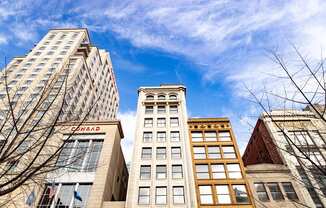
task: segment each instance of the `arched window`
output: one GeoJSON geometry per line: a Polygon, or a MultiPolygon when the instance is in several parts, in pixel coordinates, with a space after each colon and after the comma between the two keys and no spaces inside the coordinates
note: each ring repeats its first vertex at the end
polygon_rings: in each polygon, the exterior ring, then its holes
{"type": "Polygon", "coordinates": [[[165,95],[158,95],[158,100],[165,100],[165,95]]]}
{"type": "Polygon", "coordinates": [[[154,100],[154,96],[152,95],[146,95],[146,100],[154,100]]]}
{"type": "Polygon", "coordinates": [[[177,95],[173,94],[171,94],[170,96],[169,94],[169,99],[172,100],[177,100],[177,95]]]}

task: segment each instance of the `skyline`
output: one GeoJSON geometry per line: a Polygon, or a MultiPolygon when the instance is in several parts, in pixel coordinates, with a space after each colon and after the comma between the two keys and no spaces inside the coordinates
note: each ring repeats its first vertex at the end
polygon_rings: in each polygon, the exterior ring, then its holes
{"type": "MultiPolygon", "coordinates": [[[[126,149],[131,148],[134,134],[133,125],[136,108],[138,87],[157,85],[164,83],[183,83],[187,88],[187,108],[190,117],[230,117],[241,150],[246,146],[250,133],[247,122],[254,124],[261,109],[247,101],[250,97],[243,88],[243,82],[258,92],[265,84],[274,87],[283,87],[265,81],[270,79],[270,73],[277,71],[265,51],[272,49],[277,49],[288,58],[292,59],[289,42],[296,44],[311,59],[319,58],[321,52],[324,48],[326,41],[322,39],[322,35],[326,30],[323,26],[326,20],[324,12],[326,5],[323,1],[263,1],[255,1],[248,3],[226,1],[194,2],[183,1],[158,3],[125,1],[112,1],[108,3],[96,1],[90,5],[85,1],[69,1],[65,4],[52,1],[46,4],[42,1],[34,1],[24,0],[13,3],[3,0],[0,4],[0,54],[10,59],[25,54],[50,28],[73,27],[85,27],[89,29],[92,42],[110,52],[121,100],[119,116],[124,126],[126,138],[122,143],[126,149]]],[[[126,160],[130,162],[130,156],[126,154],[126,160]]],[[[5,63],[1,58],[1,69],[5,63]]]]}

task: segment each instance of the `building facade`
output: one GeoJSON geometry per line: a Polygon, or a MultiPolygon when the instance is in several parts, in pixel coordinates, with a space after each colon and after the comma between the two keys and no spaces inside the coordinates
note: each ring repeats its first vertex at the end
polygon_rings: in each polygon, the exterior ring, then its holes
{"type": "Polygon", "coordinates": [[[185,207],[189,208],[196,207],[196,201],[190,151],[190,146],[187,128],[187,116],[185,95],[186,91],[185,87],[181,85],[162,85],[158,87],[141,87],[139,90],[136,121],[136,129],[133,154],[127,196],[126,207],[130,208],[137,207],[185,207]]]}
{"type": "MultiPolygon", "coordinates": [[[[245,166],[261,164],[271,164],[283,166],[290,171],[288,177],[293,179],[291,182],[298,197],[295,201],[302,202],[305,206],[314,207],[326,207],[326,202],[325,198],[326,190],[325,174],[320,171],[326,168],[325,158],[326,154],[325,149],[325,139],[326,134],[325,122],[313,112],[306,108],[308,110],[276,110],[262,114],[256,125],[245,151],[243,158],[245,166]],[[303,197],[299,197],[301,191],[303,197]]],[[[279,193],[284,193],[283,188],[279,188],[279,193]]],[[[288,197],[283,197],[283,200],[288,200],[288,197]]],[[[290,182],[288,180],[282,182],[290,182]]]]}
{"type": "Polygon", "coordinates": [[[299,208],[307,207],[306,204],[304,194],[301,188],[301,184],[292,176],[291,172],[285,165],[277,164],[261,163],[263,164],[247,165],[245,169],[248,181],[252,191],[253,191],[253,196],[256,206],[260,208],[280,208],[278,207],[296,208],[301,207],[299,208]]]}
{"type": "Polygon", "coordinates": [[[197,197],[197,201],[198,207],[254,207],[251,191],[247,181],[242,160],[240,154],[235,137],[232,131],[231,124],[227,118],[193,118],[188,120],[189,132],[189,136],[191,147],[193,170],[195,178],[195,186],[197,197]]]}
{"type": "MultiPolygon", "coordinates": [[[[39,43],[24,56],[15,58],[7,65],[0,79],[0,97],[1,103],[6,103],[6,83],[7,83],[12,105],[17,106],[27,103],[40,98],[45,89],[49,90],[48,100],[54,99],[54,94],[59,88],[61,83],[67,80],[66,92],[64,98],[65,102],[63,108],[65,113],[62,119],[69,120],[81,120],[89,111],[89,119],[94,120],[102,120],[115,119],[118,110],[119,98],[112,65],[110,58],[109,53],[92,45],[89,36],[87,29],[52,29],[41,39],[39,43]]],[[[1,105],[3,118],[7,110],[7,104],[1,105]]]]}

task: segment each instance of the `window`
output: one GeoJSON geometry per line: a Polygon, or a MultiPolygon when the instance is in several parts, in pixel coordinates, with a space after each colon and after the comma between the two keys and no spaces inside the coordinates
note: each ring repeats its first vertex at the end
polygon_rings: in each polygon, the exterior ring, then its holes
{"type": "Polygon", "coordinates": [[[156,150],[156,159],[166,159],[166,148],[164,147],[158,147],[156,150]]]}
{"type": "Polygon", "coordinates": [[[175,142],[180,141],[180,136],[179,131],[171,131],[170,135],[172,143],[173,142],[175,142]]]}
{"type": "Polygon", "coordinates": [[[103,141],[99,140],[93,140],[89,148],[88,157],[85,167],[85,170],[88,172],[94,172],[96,169],[102,148],[103,145],[103,141]]]}
{"type": "Polygon", "coordinates": [[[223,153],[223,157],[226,158],[236,158],[236,156],[235,151],[233,146],[222,146],[223,153]]]}
{"type": "Polygon", "coordinates": [[[206,159],[205,147],[193,147],[194,157],[194,159],[206,159]]]}
{"type": "Polygon", "coordinates": [[[258,198],[260,201],[265,202],[269,201],[269,197],[265,188],[264,184],[262,183],[254,183],[254,185],[256,192],[258,196],[258,198]]]}
{"type": "Polygon", "coordinates": [[[293,138],[293,142],[297,145],[307,146],[308,145],[314,145],[314,144],[309,134],[305,131],[297,131],[293,132],[290,132],[290,138],[293,138]]]}
{"type": "Polygon", "coordinates": [[[211,186],[205,186],[201,185],[203,186],[199,186],[200,199],[200,203],[203,204],[213,204],[212,190],[211,186]]]}
{"type": "Polygon", "coordinates": [[[166,204],[167,202],[167,187],[156,187],[156,194],[155,196],[156,204],[166,204]]]}
{"type": "Polygon", "coordinates": [[[153,118],[145,118],[144,123],[144,127],[153,127],[153,118]]]}
{"type": "Polygon", "coordinates": [[[152,157],[152,148],[150,147],[143,147],[142,149],[141,158],[144,159],[151,159],[152,157]]]}
{"type": "Polygon", "coordinates": [[[153,135],[152,132],[144,132],[143,135],[143,142],[151,142],[152,140],[153,135]]]}
{"type": "Polygon", "coordinates": [[[138,204],[149,204],[150,202],[150,187],[139,187],[138,198],[138,204]]]}
{"type": "Polygon", "coordinates": [[[157,126],[160,127],[165,127],[166,125],[166,119],[164,118],[158,118],[157,121],[157,126]]]}
{"type": "MultiPolygon", "coordinates": [[[[50,196],[52,187],[52,183],[51,185],[47,185],[45,188],[40,200],[39,205],[38,203],[38,208],[50,208],[52,204],[54,196],[50,196]]],[[[58,188],[58,186],[56,183],[55,185],[55,190],[59,189],[58,188]]]]}
{"type": "Polygon", "coordinates": [[[172,100],[177,100],[177,95],[169,95],[169,99],[172,100]]]}
{"type": "Polygon", "coordinates": [[[178,127],[179,126],[179,122],[178,118],[170,118],[170,126],[173,127],[178,127]]]}
{"type": "Polygon", "coordinates": [[[85,208],[86,206],[86,202],[88,201],[83,199],[87,199],[89,195],[91,187],[91,184],[79,184],[77,190],[77,191],[80,195],[83,200],[84,201],[75,200],[74,202],[74,206],[76,207],[85,208]]]}
{"type": "Polygon", "coordinates": [[[230,194],[229,193],[229,189],[227,185],[217,185],[216,188],[216,193],[218,202],[216,203],[221,204],[230,204],[231,202],[230,194]]]}
{"type": "Polygon", "coordinates": [[[173,189],[173,203],[176,204],[183,204],[185,203],[184,192],[184,187],[182,186],[174,186],[173,189]]]}
{"type": "Polygon", "coordinates": [[[172,147],[171,150],[171,158],[174,159],[180,159],[181,157],[181,148],[179,147],[172,147]]]}
{"type": "Polygon", "coordinates": [[[183,176],[182,165],[172,165],[172,178],[174,179],[178,179],[183,178],[183,176]]]}
{"type": "Polygon", "coordinates": [[[166,179],[167,177],[167,169],[166,165],[157,165],[156,168],[156,178],[159,179],[166,179]]]}
{"type": "Polygon", "coordinates": [[[289,182],[282,182],[282,184],[284,191],[285,192],[288,199],[293,200],[298,200],[298,197],[291,183],[289,182]]]}
{"type": "Polygon", "coordinates": [[[166,107],[164,106],[158,106],[157,108],[157,112],[160,114],[162,114],[166,113],[166,107]]]}
{"type": "Polygon", "coordinates": [[[226,178],[225,169],[223,164],[212,164],[211,166],[212,178],[215,179],[224,179],[226,178]]]}
{"type": "Polygon", "coordinates": [[[232,185],[233,190],[235,195],[236,201],[238,203],[249,203],[249,200],[247,192],[245,185],[232,185]]]}
{"type": "Polygon", "coordinates": [[[271,194],[271,195],[274,201],[275,200],[284,200],[284,198],[279,186],[278,183],[267,183],[267,185],[271,194]]]}
{"type": "Polygon", "coordinates": [[[153,106],[145,106],[145,114],[153,114],[153,106]]]}
{"type": "Polygon", "coordinates": [[[215,131],[207,131],[209,132],[204,132],[205,140],[206,141],[217,141],[217,135],[215,131]]]}
{"type": "Polygon", "coordinates": [[[227,168],[229,176],[229,178],[235,178],[233,179],[242,178],[242,176],[239,164],[227,164],[227,168]]]}
{"type": "Polygon", "coordinates": [[[69,207],[73,197],[74,185],[75,184],[62,184],[59,191],[58,196],[56,203],[56,206],[61,207],[69,207]]]}
{"type": "Polygon", "coordinates": [[[195,165],[196,169],[196,173],[197,179],[209,179],[209,175],[208,164],[199,164],[195,165]]]}
{"type": "Polygon", "coordinates": [[[160,142],[165,142],[166,140],[166,132],[157,132],[157,141],[160,142]]]}
{"type": "Polygon", "coordinates": [[[154,96],[152,95],[147,95],[146,98],[146,100],[154,100],[154,96]]]}
{"type": "Polygon", "coordinates": [[[220,149],[218,146],[209,146],[207,147],[208,157],[210,159],[217,159],[221,158],[221,154],[220,149]]]}
{"type": "Polygon", "coordinates": [[[178,113],[178,106],[174,105],[170,105],[172,106],[169,106],[169,111],[171,114],[175,114],[178,113]]]}
{"type": "Polygon", "coordinates": [[[158,95],[158,100],[165,100],[165,95],[158,95]]]}
{"type": "Polygon", "coordinates": [[[203,141],[203,137],[202,132],[191,132],[192,140],[194,142],[198,142],[203,141]]]}
{"type": "Polygon", "coordinates": [[[140,170],[140,179],[150,179],[151,177],[151,166],[149,165],[141,165],[140,170]]]}
{"type": "Polygon", "coordinates": [[[231,141],[231,139],[230,132],[226,131],[222,132],[220,132],[218,133],[219,141],[231,141]]]}

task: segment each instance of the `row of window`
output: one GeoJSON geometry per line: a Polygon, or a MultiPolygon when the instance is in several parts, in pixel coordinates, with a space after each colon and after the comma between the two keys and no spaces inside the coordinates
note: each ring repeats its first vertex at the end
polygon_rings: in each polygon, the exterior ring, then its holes
{"type": "Polygon", "coordinates": [[[74,207],[85,208],[92,184],[88,183],[66,183],[68,184],[63,184],[47,185],[42,195],[38,205],[39,206],[36,207],[41,208],[60,207],[64,208],[74,206],[74,207]],[[74,191],[77,191],[82,199],[82,201],[76,200],[74,200],[74,191]]]}
{"type": "MultiPolygon", "coordinates": [[[[157,147],[156,150],[156,159],[166,159],[167,155],[167,148],[165,147],[157,147]]],[[[141,157],[143,159],[152,159],[152,147],[144,147],[142,148],[141,157]]],[[[171,147],[171,159],[181,159],[182,155],[181,154],[181,148],[179,147],[171,147]]]]}
{"type": "MultiPolygon", "coordinates": [[[[167,137],[167,133],[164,131],[160,131],[156,133],[156,141],[159,142],[166,142],[167,137]]],[[[172,142],[176,142],[180,141],[180,135],[179,131],[171,131],[170,134],[170,141],[172,142]]],[[[152,142],[153,138],[153,132],[144,132],[143,135],[143,142],[152,142]]]]}
{"type": "Polygon", "coordinates": [[[72,171],[72,172],[76,171],[95,172],[100,155],[103,144],[103,140],[91,140],[83,139],[81,140],[71,140],[67,141],[58,158],[57,165],[61,167],[66,167],[68,171],[72,171]]]}
{"type": "MultiPolygon", "coordinates": [[[[156,165],[156,179],[167,179],[167,165],[156,165]]],[[[151,165],[141,165],[140,170],[140,179],[147,179],[147,180],[151,179],[151,165]]],[[[171,171],[173,180],[174,179],[179,179],[183,178],[183,172],[182,165],[172,165],[171,171]]]]}
{"type": "Polygon", "coordinates": [[[218,133],[215,131],[203,131],[205,132],[199,131],[193,131],[191,132],[192,142],[201,142],[205,141],[208,142],[225,141],[231,141],[231,136],[229,131],[219,131],[218,133]]]}
{"type": "Polygon", "coordinates": [[[194,146],[193,149],[193,155],[194,159],[199,159],[197,160],[204,159],[234,159],[238,158],[236,156],[235,148],[232,146],[214,146],[211,145],[207,146],[194,146]]]}
{"type": "Polygon", "coordinates": [[[250,203],[247,190],[245,185],[239,184],[235,185],[200,185],[199,188],[200,204],[204,205],[221,204],[246,204],[250,203]]]}
{"type": "MultiPolygon", "coordinates": [[[[176,117],[171,117],[170,120],[170,127],[178,127],[179,125],[179,119],[176,117]]],[[[153,120],[155,119],[151,118],[145,118],[144,121],[144,127],[149,128],[149,127],[153,127],[153,120]]],[[[157,127],[166,127],[166,118],[157,118],[157,127]]]]}
{"type": "MultiPolygon", "coordinates": [[[[147,186],[143,186],[145,187],[139,187],[138,196],[138,204],[143,205],[147,205],[151,203],[151,196],[150,198],[151,192],[151,187],[147,186]]],[[[157,186],[159,187],[155,187],[155,204],[167,204],[168,196],[168,187],[166,186],[157,186]]],[[[174,204],[185,204],[184,187],[182,186],[173,186],[172,189],[172,199],[174,204]]]]}
{"type": "Polygon", "coordinates": [[[274,182],[270,182],[268,183],[254,183],[255,190],[257,194],[259,200],[265,202],[270,201],[270,197],[271,198],[276,201],[280,201],[285,200],[284,196],[286,195],[286,197],[290,200],[295,200],[299,199],[291,183],[289,182],[284,182],[280,183],[282,188],[282,191],[279,185],[279,183],[274,182]]]}
{"type": "MultiPolygon", "coordinates": [[[[167,112],[166,110],[166,106],[162,105],[158,105],[160,106],[157,106],[157,111],[155,111],[159,114],[163,114],[167,112]]],[[[178,106],[176,105],[170,105],[169,108],[169,112],[170,114],[174,114],[178,113],[178,106]]],[[[145,114],[153,114],[154,112],[154,106],[145,106],[145,114]]]]}
{"type": "MultiPolygon", "coordinates": [[[[177,100],[177,95],[175,94],[171,94],[168,96],[169,100],[177,100]]],[[[157,99],[160,100],[164,100],[166,99],[166,95],[162,94],[161,94],[157,96],[157,99]]],[[[146,95],[146,100],[154,100],[155,96],[154,98],[154,95],[150,94],[152,95],[146,95]]]]}
{"type": "Polygon", "coordinates": [[[196,164],[195,166],[196,178],[199,179],[224,179],[228,178],[233,179],[237,179],[242,178],[241,170],[239,164],[224,164],[220,163],[218,164],[196,164]]]}

